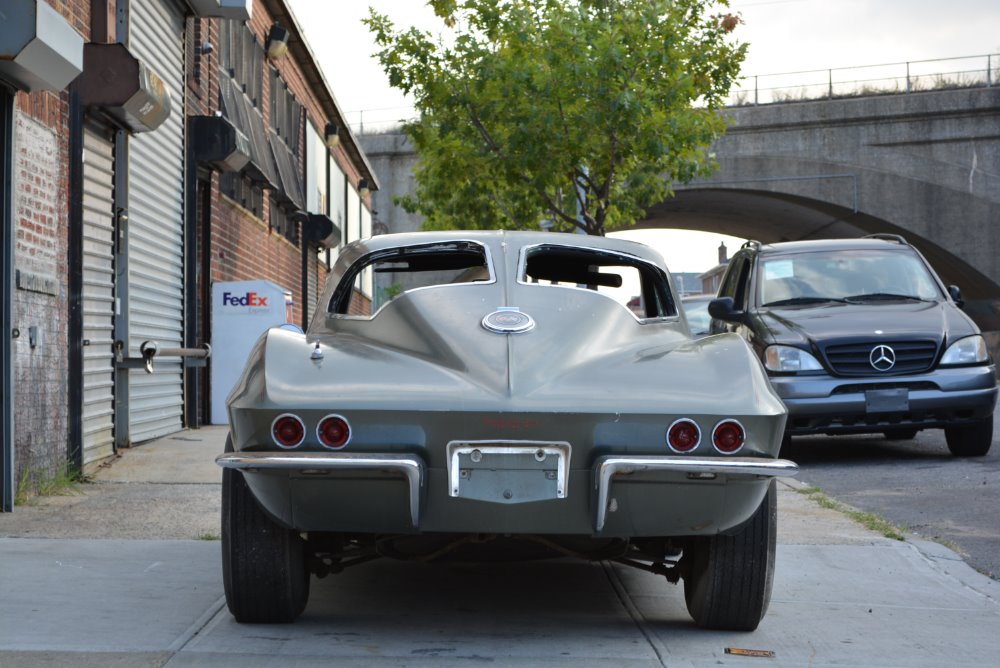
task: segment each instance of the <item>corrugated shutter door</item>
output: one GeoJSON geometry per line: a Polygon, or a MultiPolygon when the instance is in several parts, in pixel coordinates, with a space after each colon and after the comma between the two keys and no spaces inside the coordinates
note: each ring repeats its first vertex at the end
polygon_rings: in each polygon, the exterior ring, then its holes
{"type": "Polygon", "coordinates": [[[83,197],[83,267],[82,308],[84,348],[82,357],[83,369],[82,443],[84,471],[89,472],[97,462],[113,455],[114,379],[113,339],[114,313],[114,248],[113,199],[114,171],[113,148],[110,132],[102,126],[88,123],[84,129],[83,197]]]}
{"type": "MultiPolygon", "coordinates": [[[[163,79],[172,100],[170,117],[157,130],[136,135],[129,143],[129,238],[128,312],[130,356],[137,358],[142,341],[154,340],[162,347],[181,347],[183,343],[184,88],[183,38],[184,30],[183,14],[174,4],[163,0],[145,0],[131,3],[130,50],[163,79]]],[[[129,441],[140,442],[182,429],[183,398],[182,365],[178,360],[156,360],[155,374],[132,370],[129,379],[129,441]]]]}
{"type": "Polygon", "coordinates": [[[301,305],[302,313],[306,314],[305,323],[308,327],[308,323],[311,318],[318,296],[319,285],[318,287],[319,259],[318,255],[313,254],[310,258],[307,264],[307,289],[304,298],[304,303],[301,305]]]}

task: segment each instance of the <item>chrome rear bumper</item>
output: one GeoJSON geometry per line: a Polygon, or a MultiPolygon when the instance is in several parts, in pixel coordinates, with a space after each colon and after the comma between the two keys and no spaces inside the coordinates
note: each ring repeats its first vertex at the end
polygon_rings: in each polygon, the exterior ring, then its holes
{"type": "MultiPolygon", "coordinates": [[[[693,480],[712,480],[719,476],[741,479],[763,479],[797,475],[799,468],[794,462],[778,459],[741,457],[724,458],[704,458],[677,456],[605,456],[596,460],[593,472],[594,484],[597,496],[595,523],[595,532],[603,531],[607,515],[611,483],[615,477],[644,472],[661,472],[685,474],[693,480]]],[[[227,453],[215,458],[219,466],[253,473],[266,470],[293,472],[301,475],[318,474],[332,471],[363,470],[401,476],[408,482],[410,518],[413,528],[419,528],[421,495],[427,476],[425,464],[420,457],[412,455],[339,453],[227,453]]]]}
{"type": "Polygon", "coordinates": [[[720,475],[735,478],[749,478],[758,479],[797,475],[799,466],[790,460],[745,457],[721,458],[706,458],[659,456],[605,456],[595,462],[594,477],[597,494],[597,508],[594,528],[599,532],[603,530],[608,510],[610,485],[614,477],[649,471],[687,474],[694,479],[713,479],[720,475]]]}
{"type": "Polygon", "coordinates": [[[215,458],[218,466],[250,472],[261,470],[275,470],[292,471],[305,475],[330,471],[359,470],[380,471],[392,474],[401,474],[408,481],[410,518],[414,528],[419,527],[420,493],[426,479],[424,463],[419,457],[381,454],[337,453],[302,453],[288,454],[266,453],[227,453],[215,458]]]}

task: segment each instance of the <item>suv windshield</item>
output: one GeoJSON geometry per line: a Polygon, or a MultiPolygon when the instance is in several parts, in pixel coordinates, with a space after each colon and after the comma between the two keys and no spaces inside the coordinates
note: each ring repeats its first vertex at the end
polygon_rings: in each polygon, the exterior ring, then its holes
{"type": "Polygon", "coordinates": [[[880,302],[898,300],[935,300],[941,297],[937,284],[919,257],[907,251],[853,250],[849,252],[833,251],[822,251],[761,258],[757,291],[758,303],[762,306],[813,304],[825,302],[880,302]]]}

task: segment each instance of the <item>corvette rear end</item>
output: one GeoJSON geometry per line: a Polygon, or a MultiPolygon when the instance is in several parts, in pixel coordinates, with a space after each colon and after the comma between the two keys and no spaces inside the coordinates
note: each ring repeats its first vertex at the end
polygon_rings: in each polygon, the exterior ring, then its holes
{"type": "Polygon", "coordinates": [[[692,339],[659,256],[636,244],[562,235],[494,233],[429,233],[385,236],[345,248],[307,335],[274,328],[261,338],[229,400],[231,442],[218,462],[225,469],[223,530],[227,601],[240,621],[291,621],[305,607],[309,574],[323,575],[378,556],[429,559],[572,555],[592,559],[614,559],[684,581],[689,610],[701,626],[754,629],[766,610],[773,564],[774,477],[796,474],[795,463],[777,459],[786,413],[752,351],[735,334],[692,339]],[[710,591],[723,541],[734,538],[760,565],[728,564],[752,594],[735,610],[710,591]],[[642,311],[633,312],[607,294],[631,273],[638,279],[642,311]],[[268,594],[249,581],[278,567],[281,585],[268,594]],[[286,556],[247,566],[247,554],[261,550],[260,533],[267,529],[265,554],[286,556]]]}

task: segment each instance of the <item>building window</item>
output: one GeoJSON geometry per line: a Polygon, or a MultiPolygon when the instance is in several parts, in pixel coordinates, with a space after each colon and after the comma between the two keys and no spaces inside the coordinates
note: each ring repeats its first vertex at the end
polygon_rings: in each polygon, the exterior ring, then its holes
{"type": "Polygon", "coordinates": [[[270,120],[272,129],[284,142],[293,155],[298,156],[300,152],[300,133],[302,125],[303,108],[295,99],[284,80],[280,76],[276,69],[272,67],[270,71],[270,98],[271,108],[270,120]]]}
{"type": "Polygon", "coordinates": [[[283,202],[297,209],[306,209],[304,175],[302,156],[302,136],[304,123],[304,108],[297,102],[275,68],[270,68],[270,127],[268,131],[268,138],[280,184],[277,195],[283,202]]]}
{"type": "MultiPolygon", "coordinates": [[[[264,184],[267,188],[277,187],[280,183],[269,143],[269,135],[263,116],[262,84],[264,61],[264,51],[250,30],[240,22],[229,20],[219,20],[219,104],[222,115],[249,139],[250,162],[243,171],[256,182],[264,184]]],[[[239,202],[236,180],[231,180],[228,194],[239,202]]],[[[258,204],[255,214],[263,217],[259,194],[251,200],[258,204]]]]}
{"type": "Polygon", "coordinates": [[[329,182],[327,176],[327,164],[330,159],[329,152],[323,140],[311,123],[306,123],[306,207],[309,212],[330,215],[328,192],[329,182]]]}
{"type": "Polygon", "coordinates": [[[329,193],[330,211],[329,216],[334,223],[341,231],[341,244],[346,243],[347,233],[347,225],[346,216],[348,185],[346,175],[337,162],[331,157],[329,164],[329,193]]]}
{"type": "Polygon", "coordinates": [[[297,246],[299,241],[298,221],[291,210],[281,204],[273,196],[270,200],[270,225],[272,230],[286,238],[293,244],[297,246]]]}
{"type": "Polygon", "coordinates": [[[263,191],[261,187],[241,173],[226,172],[220,175],[220,193],[238,204],[258,218],[262,218],[263,210],[263,191]]]}
{"type": "Polygon", "coordinates": [[[234,81],[246,96],[250,99],[254,106],[259,108],[262,97],[262,77],[264,57],[263,47],[257,42],[256,38],[247,26],[236,20],[219,20],[220,35],[219,56],[220,66],[234,81]]]}

